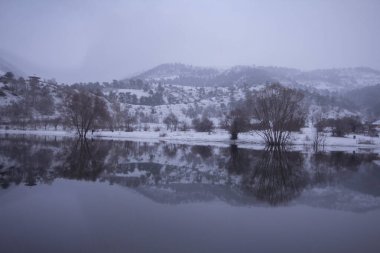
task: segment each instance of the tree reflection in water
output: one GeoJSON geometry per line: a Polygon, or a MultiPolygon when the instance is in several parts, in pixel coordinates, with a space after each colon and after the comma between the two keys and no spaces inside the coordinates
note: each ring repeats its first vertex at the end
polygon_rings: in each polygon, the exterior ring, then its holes
{"type": "Polygon", "coordinates": [[[108,142],[101,143],[101,145],[96,141],[79,138],[72,146],[68,145],[63,152],[63,156],[65,161],[62,166],[60,170],[60,175],[65,178],[74,179],[79,179],[90,180],[95,181],[102,172],[105,166],[104,163],[109,151],[111,147],[108,142]]]}
{"type": "Polygon", "coordinates": [[[288,202],[301,194],[302,190],[306,187],[308,179],[307,173],[304,168],[304,162],[303,155],[299,152],[290,152],[280,147],[271,147],[273,148],[266,149],[251,170],[244,174],[242,180],[242,187],[245,191],[254,195],[257,199],[265,201],[273,205],[275,205],[288,202]]]}
{"type": "Polygon", "coordinates": [[[285,203],[299,196],[302,191],[306,186],[308,181],[308,175],[304,167],[304,158],[302,153],[289,151],[281,147],[273,147],[261,150],[238,149],[236,145],[230,145],[230,158],[227,164],[227,168],[230,173],[242,176],[240,187],[244,192],[255,197],[259,200],[267,202],[274,205],[285,203]]]}

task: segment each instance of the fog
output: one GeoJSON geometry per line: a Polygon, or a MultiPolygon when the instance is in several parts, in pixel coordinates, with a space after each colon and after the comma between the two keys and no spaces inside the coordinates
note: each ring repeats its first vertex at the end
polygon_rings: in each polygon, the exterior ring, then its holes
{"type": "Polygon", "coordinates": [[[28,74],[36,74],[49,78],[55,77],[59,82],[90,81],[106,81],[124,78],[162,63],[175,62],[204,66],[225,67],[235,65],[266,65],[292,67],[303,69],[364,66],[380,69],[380,35],[379,31],[380,19],[380,1],[303,1],[299,0],[289,1],[280,0],[264,1],[225,1],[221,0],[199,1],[174,0],[86,1],[44,1],[0,0],[0,57],[11,62],[28,74]]]}

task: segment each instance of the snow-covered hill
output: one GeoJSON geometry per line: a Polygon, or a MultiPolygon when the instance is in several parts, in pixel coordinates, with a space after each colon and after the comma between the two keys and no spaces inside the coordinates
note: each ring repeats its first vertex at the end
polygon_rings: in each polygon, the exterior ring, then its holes
{"type": "Polygon", "coordinates": [[[342,90],[348,90],[356,88],[375,85],[380,83],[380,71],[365,67],[303,71],[295,69],[279,67],[241,66],[236,66],[223,70],[212,68],[198,67],[176,63],[177,64],[163,64],[142,73],[132,78],[139,79],[151,82],[159,82],[169,84],[196,86],[218,86],[247,85],[249,86],[263,84],[270,82],[279,82],[287,85],[299,87],[305,87],[320,90],[329,90],[333,91],[342,90]]]}
{"type": "MultiPolygon", "coordinates": [[[[141,74],[134,79],[119,81],[115,80],[111,83],[98,83],[76,84],[69,86],[59,85],[52,81],[42,80],[40,84],[35,87],[33,96],[27,96],[33,91],[26,88],[30,80],[23,80],[15,79],[11,82],[0,83],[0,109],[2,122],[8,123],[22,117],[41,120],[56,118],[60,118],[62,111],[62,100],[65,93],[78,89],[86,89],[95,94],[99,94],[107,103],[112,120],[109,125],[110,129],[119,130],[118,125],[122,128],[123,124],[133,124],[129,130],[161,131],[168,127],[164,124],[164,119],[173,113],[177,118],[180,125],[186,124],[186,128],[191,127],[193,120],[204,116],[211,120],[216,128],[221,127],[221,123],[225,122],[230,111],[238,105],[242,105],[246,96],[260,89],[267,83],[279,80],[282,84],[296,88],[302,89],[305,95],[305,107],[309,108],[309,121],[325,118],[341,118],[347,116],[359,116],[363,120],[376,120],[376,102],[372,103],[370,107],[357,103],[352,103],[347,96],[342,96],[334,91],[338,90],[345,91],[357,86],[373,85],[380,80],[379,71],[366,68],[322,70],[304,72],[295,69],[272,67],[238,66],[223,70],[190,66],[179,64],[164,64],[141,74]],[[36,108],[27,107],[29,114],[23,113],[18,116],[14,113],[24,112],[26,99],[31,99],[36,108]]],[[[361,101],[366,101],[367,92],[361,97],[361,101]]]]}

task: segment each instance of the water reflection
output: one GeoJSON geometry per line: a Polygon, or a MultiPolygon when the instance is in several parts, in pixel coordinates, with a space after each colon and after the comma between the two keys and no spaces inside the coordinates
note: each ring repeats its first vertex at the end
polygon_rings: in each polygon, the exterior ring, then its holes
{"type": "Polygon", "coordinates": [[[243,175],[242,186],[244,190],[256,196],[259,200],[263,200],[275,205],[288,202],[298,196],[306,186],[308,181],[308,175],[304,167],[304,162],[303,155],[298,152],[290,152],[282,148],[272,148],[264,151],[254,166],[243,175]]]}
{"type": "Polygon", "coordinates": [[[79,139],[72,145],[68,145],[64,147],[63,151],[60,155],[63,159],[63,163],[62,167],[59,167],[59,173],[62,177],[72,179],[79,179],[90,180],[95,181],[106,167],[105,160],[111,147],[110,142],[105,142],[104,145],[100,145],[96,142],[91,141],[84,139],[79,139]]]}
{"type": "Polygon", "coordinates": [[[380,197],[380,173],[379,166],[373,162],[379,160],[378,154],[371,153],[319,152],[312,154],[279,149],[255,150],[238,148],[235,144],[227,148],[156,143],[144,143],[120,141],[81,140],[27,137],[1,137],[0,148],[0,186],[5,189],[13,185],[23,184],[29,186],[41,184],[50,184],[57,178],[105,182],[133,188],[148,197],[160,202],[175,203],[194,201],[205,201],[217,199],[234,204],[257,204],[282,205],[297,200],[306,191],[313,193],[312,189],[320,188],[327,189],[338,189],[376,197],[380,197]]]}

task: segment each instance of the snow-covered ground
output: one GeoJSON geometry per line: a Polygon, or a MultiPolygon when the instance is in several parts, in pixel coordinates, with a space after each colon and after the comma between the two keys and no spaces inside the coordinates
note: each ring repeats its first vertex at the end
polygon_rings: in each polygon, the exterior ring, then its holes
{"type": "MultiPolygon", "coordinates": [[[[131,132],[117,131],[97,131],[93,134],[89,133],[87,138],[115,139],[148,142],[155,142],[162,141],[174,143],[203,145],[220,146],[227,146],[231,144],[237,144],[241,147],[246,148],[265,148],[264,140],[255,132],[243,133],[239,134],[238,140],[234,141],[230,140],[228,132],[217,128],[215,131],[209,134],[204,132],[186,131],[161,131],[157,132],[153,131],[135,131],[131,132]]],[[[370,150],[376,152],[380,152],[380,138],[360,135],[349,135],[345,137],[337,137],[327,136],[325,142],[324,150],[329,151],[334,150],[351,151],[370,150]]],[[[310,149],[313,143],[314,133],[313,128],[304,128],[301,132],[292,134],[291,141],[291,147],[297,150],[310,149]]],[[[0,134],[25,134],[45,136],[75,137],[75,131],[51,130],[10,130],[0,129],[0,134]]]]}

